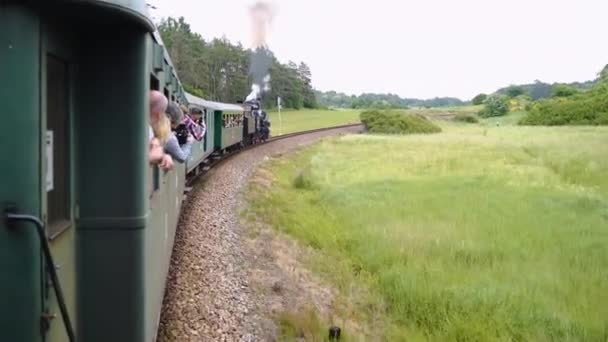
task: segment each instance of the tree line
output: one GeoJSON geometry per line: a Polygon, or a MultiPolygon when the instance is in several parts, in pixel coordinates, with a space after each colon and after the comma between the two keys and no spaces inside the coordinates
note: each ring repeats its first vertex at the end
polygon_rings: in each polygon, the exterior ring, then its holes
{"type": "MultiPolygon", "coordinates": [[[[158,26],[158,30],[169,53],[186,91],[209,100],[233,103],[244,100],[247,95],[251,92],[252,76],[250,72],[250,59],[254,51],[244,48],[241,43],[233,44],[225,38],[218,38],[207,41],[200,35],[192,31],[190,25],[181,17],[177,19],[170,17],[162,20],[158,26]]],[[[304,108],[317,108],[317,103],[311,82],[312,74],[310,68],[303,61],[298,64],[290,61],[286,64],[280,63],[270,50],[264,49],[266,54],[271,61],[269,70],[270,78],[270,89],[262,96],[266,107],[276,107],[276,99],[280,96],[284,107],[299,109],[304,108]]]]}
{"type": "Polygon", "coordinates": [[[608,125],[608,68],[608,64],[598,73],[598,77],[594,80],[581,83],[579,82],[567,84],[557,83],[551,85],[536,81],[533,85],[514,85],[501,89],[492,95],[478,94],[471,102],[476,105],[481,104],[485,105],[477,115],[484,117],[502,116],[513,110],[525,110],[526,116],[518,123],[524,125],[608,125]],[[537,96],[539,89],[543,89],[542,96],[537,96]]]}
{"type": "MultiPolygon", "coordinates": [[[[169,17],[160,22],[158,29],[186,91],[209,100],[234,103],[243,100],[251,92],[252,78],[250,66],[252,56],[261,52],[244,48],[240,43],[233,44],[225,38],[217,38],[207,41],[200,35],[192,31],[190,25],[181,17],[177,19],[169,17]]],[[[282,106],[295,109],[325,107],[356,108],[376,108],[380,109],[418,107],[443,107],[486,103],[490,95],[480,94],[471,101],[465,101],[452,97],[440,97],[429,99],[403,98],[394,94],[381,94],[367,93],[357,96],[331,91],[323,92],[314,90],[312,86],[312,74],[308,65],[303,62],[280,63],[270,50],[263,49],[269,60],[270,89],[263,96],[264,105],[268,108],[276,107],[276,97],[282,97],[282,106]]],[[[608,65],[600,73],[596,80],[566,84],[549,84],[537,80],[533,84],[513,85],[497,90],[492,96],[511,98],[523,96],[533,101],[555,97],[565,97],[593,90],[599,82],[608,80],[608,65]]]]}
{"type": "Polygon", "coordinates": [[[359,96],[353,95],[349,95],[332,91],[322,92],[317,90],[316,94],[319,105],[325,107],[354,108],[373,108],[384,109],[397,108],[420,107],[439,107],[464,105],[466,103],[457,98],[449,97],[438,97],[426,100],[413,98],[403,98],[394,94],[383,94],[365,93],[359,96]]]}

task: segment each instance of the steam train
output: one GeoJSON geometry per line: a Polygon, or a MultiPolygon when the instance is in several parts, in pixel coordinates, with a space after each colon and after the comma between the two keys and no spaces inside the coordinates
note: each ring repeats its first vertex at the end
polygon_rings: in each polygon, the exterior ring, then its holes
{"type": "Polygon", "coordinates": [[[264,141],[270,134],[268,120],[257,99],[238,105],[207,101],[185,92],[169,56],[148,14],[145,0],[64,0],[26,1],[0,1],[0,74],[5,86],[0,88],[3,121],[0,131],[0,204],[3,217],[0,222],[0,340],[15,342],[95,341],[134,342],[155,340],[173,244],[187,176],[199,173],[211,157],[239,147],[264,141]],[[188,106],[191,111],[202,116],[207,128],[204,139],[196,143],[189,160],[167,173],[147,163],[149,89],[161,90],[170,100],[188,106]]]}

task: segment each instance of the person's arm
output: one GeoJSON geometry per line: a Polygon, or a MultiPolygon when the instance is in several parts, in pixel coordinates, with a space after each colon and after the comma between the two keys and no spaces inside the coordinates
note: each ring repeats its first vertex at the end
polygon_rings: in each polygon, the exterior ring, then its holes
{"type": "Polygon", "coordinates": [[[159,162],[159,167],[165,171],[168,171],[172,169],[173,167],[173,162],[172,157],[168,154],[163,154],[163,157],[160,163],[159,162]]]}
{"type": "Polygon", "coordinates": [[[184,163],[188,158],[191,152],[191,142],[186,143],[183,148],[180,146],[176,136],[173,133],[165,145],[165,152],[171,156],[176,161],[180,163],[184,163]]]}
{"type": "Polygon", "coordinates": [[[162,148],[157,138],[152,138],[149,144],[149,152],[148,157],[150,163],[152,164],[156,164],[161,162],[163,158],[164,153],[162,148]]]}

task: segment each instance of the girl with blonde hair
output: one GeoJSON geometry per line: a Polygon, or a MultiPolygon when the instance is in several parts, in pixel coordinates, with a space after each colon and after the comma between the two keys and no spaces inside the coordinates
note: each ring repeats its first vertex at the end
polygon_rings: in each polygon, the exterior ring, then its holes
{"type": "Polygon", "coordinates": [[[158,161],[158,147],[165,144],[168,140],[171,134],[170,122],[165,114],[168,104],[168,99],[160,92],[153,89],[150,93],[150,125],[149,129],[150,133],[149,140],[150,146],[149,157],[150,163],[158,163],[161,168],[165,170],[170,170],[173,166],[173,161],[170,155],[162,153],[162,157],[158,161]]]}

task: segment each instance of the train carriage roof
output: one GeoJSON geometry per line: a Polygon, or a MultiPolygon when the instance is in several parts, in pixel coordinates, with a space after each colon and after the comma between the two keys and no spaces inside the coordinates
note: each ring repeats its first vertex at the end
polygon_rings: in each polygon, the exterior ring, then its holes
{"type": "Polygon", "coordinates": [[[119,13],[128,17],[141,25],[151,32],[155,31],[155,27],[148,10],[148,6],[145,0],[70,0],[76,4],[89,4],[101,7],[104,7],[110,10],[114,10],[119,13]]]}
{"type": "Polygon", "coordinates": [[[210,101],[205,100],[188,93],[186,93],[186,97],[189,103],[194,106],[198,107],[202,109],[210,109],[215,111],[230,112],[243,112],[244,108],[241,105],[223,103],[210,101]]]}
{"type": "MultiPolygon", "coordinates": [[[[152,38],[154,39],[155,43],[163,47],[163,56],[165,63],[169,65],[171,67],[172,73],[176,79],[180,89],[183,89],[183,86],[179,77],[177,73],[177,71],[168,52],[160,34],[156,29],[152,34],[152,38]]],[[[180,96],[183,96],[184,92],[185,91],[180,91],[180,96]]],[[[186,101],[190,102],[187,98],[186,101]]]]}

